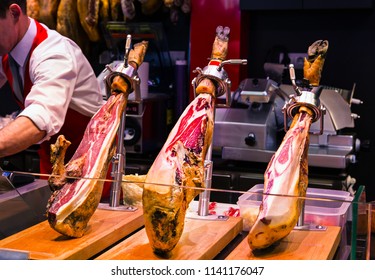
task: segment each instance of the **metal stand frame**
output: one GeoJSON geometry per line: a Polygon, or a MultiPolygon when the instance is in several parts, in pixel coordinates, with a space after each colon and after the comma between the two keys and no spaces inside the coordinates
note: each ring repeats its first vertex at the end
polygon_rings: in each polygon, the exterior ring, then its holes
{"type": "MultiPolygon", "coordinates": [[[[287,121],[288,115],[291,119],[299,111],[300,106],[305,106],[312,110],[313,114],[312,122],[315,122],[320,119],[320,131],[316,134],[323,134],[323,125],[324,121],[323,118],[326,110],[320,103],[319,96],[320,98],[321,88],[316,88],[308,87],[307,90],[302,90],[296,85],[295,78],[296,80],[294,66],[295,65],[291,64],[289,66],[289,71],[292,84],[297,95],[291,95],[288,103],[286,103],[282,110],[284,114],[284,129],[286,133],[288,129],[287,126],[287,121]]],[[[294,229],[299,230],[317,230],[321,231],[327,229],[327,227],[319,225],[307,224],[304,223],[305,205],[305,199],[302,202],[302,207],[300,215],[296,225],[294,229]]]]}
{"type": "MultiPolygon", "coordinates": [[[[204,78],[207,78],[213,81],[217,86],[216,97],[226,94],[226,104],[217,106],[230,107],[231,101],[231,94],[230,90],[231,86],[231,82],[228,77],[226,72],[223,67],[227,64],[236,64],[247,65],[247,59],[232,59],[223,61],[212,59],[204,69],[198,68],[194,71],[198,73],[197,77],[193,79],[192,84],[195,96],[197,95],[195,89],[204,78]]],[[[210,201],[210,190],[212,186],[212,174],[213,170],[212,153],[212,139],[205,157],[204,168],[205,172],[204,176],[205,184],[205,190],[199,194],[199,200],[197,216],[189,216],[189,218],[207,220],[227,221],[230,217],[221,215],[210,215],[208,210],[210,201]]],[[[214,121],[216,114],[214,109],[214,121]]]]}
{"type": "MultiPolygon", "coordinates": [[[[99,208],[108,210],[123,211],[128,211],[133,212],[137,210],[137,208],[132,206],[122,205],[120,204],[122,185],[122,178],[125,173],[126,159],[126,153],[123,139],[125,130],[126,116],[126,111],[124,111],[121,117],[120,123],[117,135],[118,138],[116,155],[112,158],[112,170],[111,174],[114,180],[111,186],[109,205],[105,203],[100,203],[99,208]]],[[[120,76],[125,79],[129,86],[129,92],[135,92],[135,98],[134,102],[138,103],[141,102],[140,85],[140,80],[138,76],[137,70],[128,64],[128,58],[131,42],[131,35],[127,35],[125,47],[124,63],[119,65],[114,71],[107,66],[109,74],[105,76],[107,95],[110,94],[110,90],[113,79],[116,76],[120,76]]]]}
{"type": "Polygon", "coordinates": [[[304,199],[302,203],[303,203],[301,211],[297,224],[294,228],[295,230],[299,230],[318,231],[323,231],[327,230],[327,227],[325,226],[313,224],[305,224],[304,220],[305,208],[305,201],[304,199]]]}

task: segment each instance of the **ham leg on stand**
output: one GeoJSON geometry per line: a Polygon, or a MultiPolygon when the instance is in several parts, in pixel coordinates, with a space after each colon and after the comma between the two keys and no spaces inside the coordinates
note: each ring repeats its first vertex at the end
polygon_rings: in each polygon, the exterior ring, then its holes
{"type": "Polygon", "coordinates": [[[197,96],[186,108],[170,133],[165,143],[147,174],[143,191],[143,203],[145,227],[149,241],[154,253],[161,255],[168,255],[178,243],[183,231],[186,211],[190,203],[201,191],[205,186],[205,171],[204,164],[207,152],[212,141],[214,121],[214,111],[216,92],[216,87],[210,79],[203,78],[199,83],[196,89],[197,96]]]}
{"type": "MultiPolygon", "coordinates": [[[[64,165],[64,157],[69,141],[66,140],[63,135],[59,136],[55,144],[51,146],[51,159],[53,162],[53,171],[48,181],[51,188],[54,191],[47,205],[47,216],[49,224],[53,229],[62,234],[71,237],[80,237],[84,234],[88,223],[91,217],[97,208],[101,198],[103,186],[107,173],[110,161],[111,161],[116,150],[116,137],[122,116],[127,104],[127,99],[131,89],[129,82],[120,75],[116,75],[117,72],[113,72],[113,78],[110,85],[111,95],[104,105],[92,118],[87,126],[82,140],[74,155],[66,165],[64,165]]],[[[147,47],[147,42],[142,42],[134,45],[134,49],[130,50],[128,59],[129,65],[127,66],[136,69],[142,63],[147,47]]]]}
{"type": "Polygon", "coordinates": [[[209,143],[211,143],[213,127],[214,94],[215,88],[210,80],[201,81],[207,86],[206,92],[202,92],[189,104],[172,130],[168,138],[147,174],[145,181],[142,200],[144,213],[145,228],[151,246],[156,254],[164,255],[170,252],[178,242],[182,234],[184,226],[185,215],[189,204],[199,192],[196,188],[204,188],[204,162],[209,143]]]}
{"type": "MultiPolygon", "coordinates": [[[[143,194],[142,201],[144,213],[145,228],[149,241],[154,253],[163,256],[168,256],[177,244],[183,232],[186,211],[191,201],[208,186],[206,178],[207,177],[205,163],[208,158],[212,159],[210,154],[214,127],[215,98],[222,93],[228,91],[228,85],[224,81],[223,59],[225,59],[228,50],[229,28],[219,26],[216,30],[216,35],[209,64],[202,72],[200,68],[200,74],[194,81],[196,97],[186,108],[170,133],[165,143],[147,174],[143,188],[143,194]]],[[[233,62],[244,64],[243,60],[233,62]]]]}
{"type": "MultiPolygon", "coordinates": [[[[263,197],[257,218],[248,235],[248,244],[252,250],[267,248],[288,235],[294,229],[302,214],[303,221],[303,213],[304,201],[308,185],[308,162],[309,132],[311,123],[321,118],[324,112],[324,107],[320,106],[319,97],[322,89],[318,86],[323,65],[322,60],[322,55],[325,56],[328,46],[328,41],[316,41],[309,49],[309,62],[311,67],[306,65],[306,58],[305,61],[304,77],[307,84],[305,90],[301,90],[295,83],[294,65],[290,65],[290,72],[292,83],[298,96],[292,98],[284,109],[293,120],[291,125],[278,149],[271,159],[264,174],[264,184],[263,197]],[[309,79],[312,79],[311,84],[309,79]]],[[[323,120],[321,119],[321,133],[323,132],[323,120]]],[[[286,129],[286,118],[284,118],[285,131],[286,129]]]]}
{"type": "Polygon", "coordinates": [[[302,201],[298,197],[304,197],[306,193],[308,181],[308,169],[307,156],[309,140],[308,134],[311,123],[311,111],[306,108],[301,108],[299,113],[295,115],[291,126],[284,138],[279,148],[271,159],[264,174],[264,196],[257,219],[250,231],[248,238],[250,248],[255,249],[262,249],[268,247],[289,234],[297,223],[301,211],[302,201]]]}

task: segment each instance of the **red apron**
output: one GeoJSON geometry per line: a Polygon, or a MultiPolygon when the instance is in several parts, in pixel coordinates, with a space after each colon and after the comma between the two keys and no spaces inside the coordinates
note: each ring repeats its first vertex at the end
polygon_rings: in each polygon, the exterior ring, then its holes
{"type": "MultiPolygon", "coordinates": [[[[50,174],[52,171],[52,166],[50,162],[50,144],[54,144],[58,135],[62,134],[72,143],[68,149],[66,155],[66,162],[70,159],[76,150],[82,139],[86,127],[91,118],[86,116],[85,116],[72,109],[68,109],[64,124],[59,133],[51,137],[50,141],[44,141],[40,146],[39,152],[40,162],[40,173],[45,174],[50,174]]],[[[24,90],[23,95],[24,100],[30,91],[33,84],[32,83],[29,75],[25,75],[29,72],[29,61],[32,53],[36,47],[48,37],[47,30],[38,22],[36,20],[37,33],[32,45],[26,64],[24,79],[24,90]]],[[[11,88],[13,84],[13,79],[8,61],[8,55],[4,55],[2,59],[3,67],[11,88]]],[[[16,100],[21,109],[24,109],[24,104],[16,98],[14,92],[13,94],[16,100]]]]}

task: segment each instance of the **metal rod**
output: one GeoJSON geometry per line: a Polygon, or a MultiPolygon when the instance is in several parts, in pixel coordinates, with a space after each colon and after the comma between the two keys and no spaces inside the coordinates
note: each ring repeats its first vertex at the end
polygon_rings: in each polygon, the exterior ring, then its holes
{"type": "MultiPolygon", "coordinates": [[[[199,194],[198,215],[201,216],[208,216],[209,212],[210,192],[210,190],[212,186],[212,174],[213,170],[212,153],[212,146],[213,146],[212,142],[213,140],[212,139],[209,147],[207,151],[206,158],[204,164],[204,173],[205,189],[206,190],[199,194]]],[[[215,108],[214,110],[213,118],[215,121],[215,108]]]]}
{"type": "Polygon", "coordinates": [[[110,207],[118,207],[120,204],[121,189],[122,181],[122,176],[124,175],[125,161],[125,149],[123,139],[124,135],[125,127],[126,112],[124,111],[121,118],[118,134],[117,152],[115,157],[114,157],[112,170],[112,174],[114,181],[111,186],[110,197],[110,207]]]}
{"type": "Polygon", "coordinates": [[[295,79],[296,81],[296,78],[294,66],[293,64],[289,64],[289,71],[290,77],[293,87],[299,97],[302,93],[301,91],[297,85],[295,79]]]}
{"type": "Polygon", "coordinates": [[[301,227],[304,226],[304,222],[305,208],[305,200],[302,200],[301,210],[297,223],[297,227],[301,227]]]}
{"type": "Polygon", "coordinates": [[[228,59],[230,60],[226,60],[222,61],[217,69],[219,71],[221,71],[224,65],[231,64],[235,64],[246,65],[247,63],[247,59],[228,59]]]}
{"type": "Polygon", "coordinates": [[[124,62],[124,67],[125,69],[128,65],[128,57],[131,45],[131,43],[132,39],[130,34],[128,34],[127,37],[125,45],[124,62]]]}
{"type": "Polygon", "coordinates": [[[208,216],[209,214],[210,193],[210,190],[212,186],[212,178],[213,162],[210,160],[205,160],[204,165],[204,169],[205,175],[204,173],[205,188],[206,190],[199,194],[198,214],[200,216],[208,216]]]}
{"type": "MultiPolygon", "coordinates": [[[[112,174],[114,181],[111,186],[109,206],[115,208],[120,206],[121,193],[122,185],[122,178],[125,173],[125,149],[123,140],[124,136],[126,115],[126,109],[121,117],[119,128],[117,136],[118,137],[117,144],[117,152],[113,160],[112,174]]],[[[128,69],[128,58],[131,45],[132,38],[130,34],[128,34],[126,40],[125,44],[125,48],[123,68],[128,69]]]]}

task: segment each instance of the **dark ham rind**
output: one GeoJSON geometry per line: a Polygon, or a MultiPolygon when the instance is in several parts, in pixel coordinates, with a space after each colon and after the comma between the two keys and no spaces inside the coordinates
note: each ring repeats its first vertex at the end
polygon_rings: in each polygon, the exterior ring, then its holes
{"type": "Polygon", "coordinates": [[[258,216],[248,235],[248,241],[250,248],[254,250],[267,248],[286,236],[291,232],[296,225],[300,214],[303,201],[303,197],[305,197],[308,184],[308,160],[307,160],[309,141],[309,130],[312,118],[310,110],[304,107],[295,116],[292,124],[279,148],[271,159],[264,174],[264,193],[258,216]]]}
{"type": "Polygon", "coordinates": [[[204,162],[209,145],[212,139],[213,127],[214,97],[208,93],[199,95],[189,104],[172,130],[167,140],[147,174],[144,186],[142,202],[143,204],[145,227],[147,235],[154,252],[159,255],[167,255],[177,244],[182,234],[184,226],[185,215],[189,204],[201,191],[193,188],[204,188],[204,162]],[[185,187],[194,187],[189,189],[185,187]]]}
{"type": "Polygon", "coordinates": [[[329,42],[326,40],[318,40],[313,43],[309,47],[307,52],[309,56],[304,58],[303,72],[305,80],[306,80],[313,86],[319,86],[322,72],[326,57],[329,45],[329,42]]]}
{"type": "Polygon", "coordinates": [[[108,169],[109,163],[113,156],[115,141],[122,113],[123,113],[127,103],[127,97],[123,94],[118,94],[110,97],[106,103],[92,118],[87,127],[82,140],[80,144],[72,158],[66,166],[66,170],[73,169],[69,172],[73,173],[74,169],[82,168],[78,170],[85,179],[77,179],[72,182],[68,182],[52,196],[48,206],[47,217],[51,227],[60,233],[72,237],[81,237],[84,233],[86,227],[89,220],[95,211],[100,201],[104,182],[108,169]],[[75,162],[80,159],[83,159],[82,164],[75,167],[75,162]]]}

